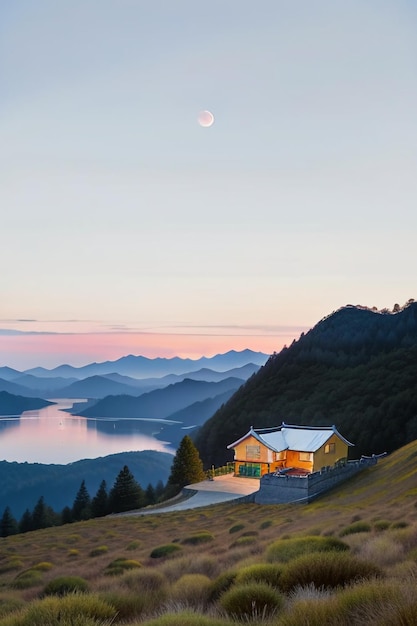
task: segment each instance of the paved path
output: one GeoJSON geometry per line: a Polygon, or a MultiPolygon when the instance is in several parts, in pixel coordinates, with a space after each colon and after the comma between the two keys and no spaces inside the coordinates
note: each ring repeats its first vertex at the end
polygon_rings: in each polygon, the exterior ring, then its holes
{"type": "Polygon", "coordinates": [[[216,477],[212,480],[207,480],[191,485],[187,485],[184,491],[197,492],[186,499],[180,499],[177,503],[173,502],[170,505],[140,510],[136,512],[129,512],[128,515],[143,515],[185,510],[203,507],[210,505],[234,500],[258,491],[260,482],[259,479],[238,478],[232,475],[227,475],[216,477]]]}

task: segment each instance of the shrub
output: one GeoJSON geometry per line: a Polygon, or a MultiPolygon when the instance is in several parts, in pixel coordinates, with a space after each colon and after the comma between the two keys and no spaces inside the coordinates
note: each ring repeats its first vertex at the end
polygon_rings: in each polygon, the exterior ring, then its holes
{"type": "Polygon", "coordinates": [[[404,521],[396,521],[398,522],[393,522],[391,525],[391,529],[403,529],[408,527],[410,525],[406,522],[404,521]]]}
{"type": "Polygon", "coordinates": [[[16,570],[21,569],[24,565],[22,560],[20,558],[16,557],[12,557],[4,563],[1,564],[0,569],[0,574],[7,573],[16,570]]]}
{"type": "Polygon", "coordinates": [[[360,560],[348,554],[340,552],[317,552],[300,556],[288,563],[282,573],[279,582],[281,590],[288,592],[298,586],[305,586],[311,584],[318,588],[322,587],[329,588],[342,587],[353,582],[378,576],[382,576],[382,571],[376,566],[371,563],[360,560]]]}
{"type": "Polygon", "coordinates": [[[92,549],[88,555],[92,557],[99,556],[108,552],[108,548],[106,545],[102,545],[92,549]]]}
{"type": "Polygon", "coordinates": [[[84,578],[76,576],[61,576],[50,581],[46,586],[43,593],[45,596],[54,595],[62,597],[70,593],[79,592],[83,593],[88,591],[88,583],[84,578]]]}
{"type": "Polygon", "coordinates": [[[25,602],[22,600],[12,595],[8,596],[1,595],[0,600],[0,618],[10,614],[25,606],[25,602]]]}
{"type": "Polygon", "coordinates": [[[252,536],[246,537],[248,536],[244,536],[237,538],[230,546],[230,548],[241,547],[253,544],[256,542],[256,538],[252,536]]]}
{"type": "Polygon", "coordinates": [[[374,522],[374,529],[377,531],[382,531],[386,530],[390,527],[391,523],[389,521],[385,520],[378,520],[374,522]]]}
{"type": "Polygon", "coordinates": [[[229,533],[233,534],[243,529],[246,526],[242,523],[237,523],[239,524],[236,524],[229,529],[229,533]]]}
{"type": "Polygon", "coordinates": [[[42,579],[42,572],[36,570],[30,569],[20,573],[11,583],[10,586],[15,589],[25,589],[33,587],[41,583],[42,579]]]}
{"type": "Polygon", "coordinates": [[[236,579],[236,583],[261,582],[266,583],[274,587],[278,587],[281,574],[283,570],[283,566],[281,565],[265,563],[260,563],[241,568],[238,572],[236,579]]]}
{"type": "Polygon", "coordinates": [[[54,566],[51,562],[39,562],[39,563],[35,565],[30,568],[32,570],[41,571],[43,572],[51,570],[54,566]]]}
{"type": "Polygon", "coordinates": [[[158,592],[161,596],[167,584],[166,578],[158,569],[144,568],[142,569],[137,569],[129,571],[123,576],[123,583],[130,590],[142,593],[158,592]]]}
{"type": "Polygon", "coordinates": [[[215,601],[226,591],[230,588],[235,581],[237,575],[236,571],[231,570],[222,573],[213,581],[211,583],[209,595],[209,601],[215,601]]]}
{"type": "Polygon", "coordinates": [[[289,539],[282,539],[275,542],[268,546],[266,553],[266,558],[268,562],[278,562],[285,563],[297,557],[306,553],[334,551],[340,552],[349,550],[349,546],[337,538],[331,537],[310,536],[306,537],[289,539]]]}
{"type": "Polygon", "coordinates": [[[114,618],[116,614],[116,610],[95,594],[71,594],[60,598],[54,597],[50,597],[34,601],[25,609],[16,616],[10,626],[51,626],[57,624],[61,626],[97,626],[105,620],[110,620],[114,618]]]}
{"type": "Polygon", "coordinates": [[[360,552],[361,557],[380,566],[384,566],[393,565],[401,561],[404,554],[404,550],[403,546],[388,534],[384,533],[383,535],[373,535],[363,543],[360,552]]]}
{"type": "Polygon", "coordinates": [[[141,563],[135,560],[123,558],[119,558],[109,563],[105,571],[106,575],[119,575],[123,573],[127,570],[129,570],[141,567],[141,563]]]}
{"type": "Polygon", "coordinates": [[[175,613],[169,613],[142,623],[141,626],[229,626],[231,621],[218,618],[208,617],[199,613],[188,610],[175,613]]]}
{"type": "Polygon", "coordinates": [[[211,579],[201,574],[185,574],[178,579],[173,585],[171,591],[172,598],[177,602],[183,603],[197,607],[199,606],[203,606],[207,603],[210,593],[211,579]]]}
{"type": "Polygon", "coordinates": [[[358,521],[351,524],[340,531],[339,536],[341,537],[356,533],[369,532],[371,531],[371,525],[366,522],[358,521]]]}
{"type": "Polygon", "coordinates": [[[348,626],[348,623],[344,620],[337,604],[337,598],[325,597],[302,599],[292,602],[288,609],[279,619],[279,626],[348,626]]]}
{"type": "Polygon", "coordinates": [[[171,543],[169,544],[162,545],[153,549],[150,555],[151,558],[162,558],[166,557],[171,556],[178,552],[183,548],[177,544],[171,543]]]}
{"type": "Polygon", "coordinates": [[[263,530],[273,525],[273,521],[271,520],[265,520],[260,524],[259,528],[263,530]]]}
{"type": "Polygon", "coordinates": [[[127,545],[126,550],[131,551],[135,550],[141,546],[142,542],[139,540],[133,540],[127,545]]]}
{"type": "Polygon", "coordinates": [[[145,595],[141,593],[131,593],[124,591],[115,591],[111,590],[101,594],[102,599],[117,610],[117,620],[124,623],[140,617],[148,610],[149,604],[145,595]]]}
{"type": "Polygon", "coordinates": [[[77,557],[79,554],[79,550],[77,549],[69,549],[67,555],[69,557],[74,558],[72,557],[77,557]]]}
{"type": "Polygon", "coordinates": [[[206,543],[211,541],[215,538],[214,537],[210,532],[206,531],[202,531],[202,532],[192,535],[183,539],[181,543],[187,545],[198,545],[204,543],[206,543]]]}
{"type": "Polygon", "coordinates": [[[249,620],[260,617],[264,617],[272,615],[282,608],[284,601],[283,596],[269,585],[264,583],[253,582],[232,587],[221,596],[219,601],[221,606],[232,618],[249,620]]]}

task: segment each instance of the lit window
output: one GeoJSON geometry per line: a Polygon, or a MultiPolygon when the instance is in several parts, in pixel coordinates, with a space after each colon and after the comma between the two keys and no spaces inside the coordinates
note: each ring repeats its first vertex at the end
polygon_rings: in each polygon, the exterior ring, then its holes
{"type": "Polygon", "coordinates": [[[330,444],[326,444],[324,448],[324,453],[327,454],[334,454],[335,452],[335,443],[328,443],[330,444]]]}
{"type": "Polygon", "coordinates": [[[312,461],[312,453],[300,452],[299,455],[299,460],[301,461],[308,462],[312,461]]]}

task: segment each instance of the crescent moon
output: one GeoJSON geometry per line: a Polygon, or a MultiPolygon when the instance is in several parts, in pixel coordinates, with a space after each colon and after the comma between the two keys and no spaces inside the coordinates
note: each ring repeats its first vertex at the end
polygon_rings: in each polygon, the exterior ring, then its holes
{"type": "Polygon", "coordinates": [[[198,117],[198,121],[199,125],[206,128],[212,126],[214,122],[214,116],[211,112],[207,110],[204,110],[199,113],[198,117]]]}

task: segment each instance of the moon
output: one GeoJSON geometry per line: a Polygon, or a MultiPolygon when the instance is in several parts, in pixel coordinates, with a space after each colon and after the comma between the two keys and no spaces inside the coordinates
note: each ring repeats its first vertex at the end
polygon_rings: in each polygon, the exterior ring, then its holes
{"type": "Polygon", "coordinates": [[[207,128],[212,126],[214,122],[214,116],[211,112],[207,110],[202,110],[198,115],[198,122],[200,126],[207,128]]]}

